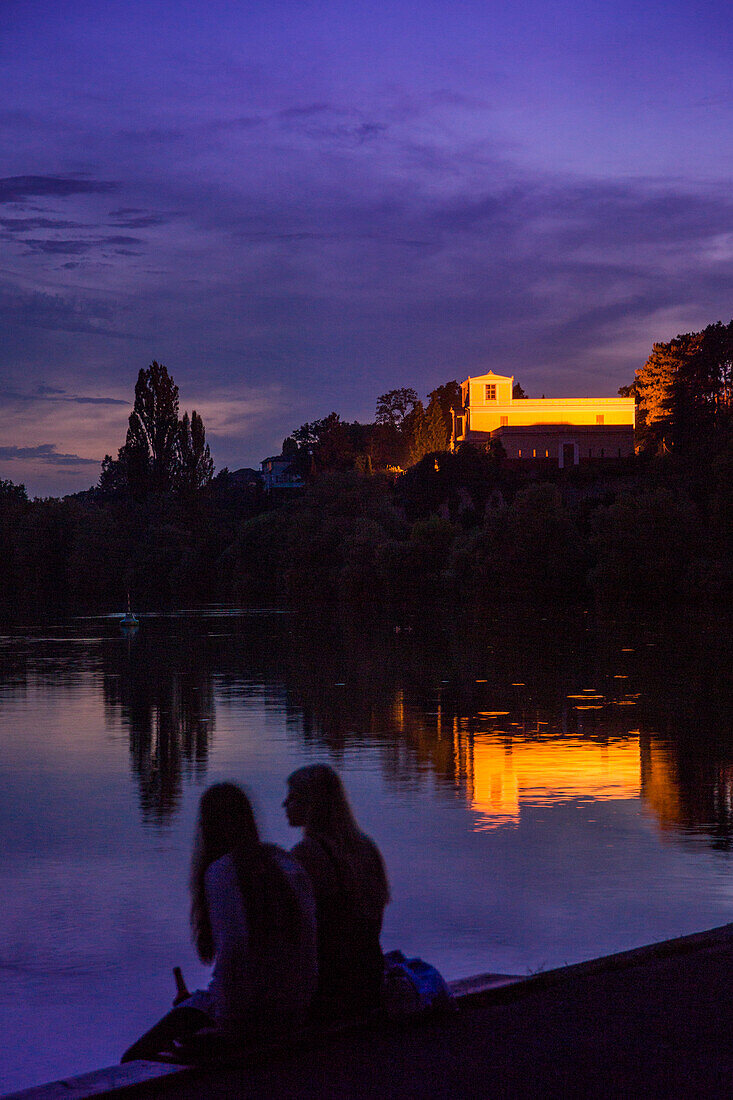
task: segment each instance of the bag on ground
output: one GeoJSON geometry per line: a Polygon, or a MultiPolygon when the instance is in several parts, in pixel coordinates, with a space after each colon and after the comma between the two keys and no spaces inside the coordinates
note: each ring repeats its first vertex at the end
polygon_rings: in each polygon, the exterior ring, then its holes
{"type": "Polygon", "coordinates": [[[452,1006],[452,996],[443,977],[435,967],[419,958],[407,958],[399,949],[386,954],[384,958],[384,973],[382,999],[384,1012],[391,1020],[420,1015],[432,1010],[445,1009],[452,1006]]]}

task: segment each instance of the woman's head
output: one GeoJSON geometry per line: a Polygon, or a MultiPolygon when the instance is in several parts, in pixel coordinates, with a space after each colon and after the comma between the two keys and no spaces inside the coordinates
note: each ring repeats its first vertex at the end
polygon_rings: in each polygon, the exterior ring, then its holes
{"type": "Polygon", "coordinates": [[[197,831],[205,867],[242,844],[245,848],[255,847],[260,841],[251,805],[244,791],[234,783],[222,782],[210,786],[200,798],[197,831]]]}
{"type": "Polygon", "coordinates": [[[358,830],[342,781],[333,768],[325,764],[314,764],[297,769],[288,779],[288,791],[284,804],[289,823],[297,827],[305,827],[306,832],[335,837],[357,834],[358,830]]]}
{"type": "Polygon", "coordinates": [[[370,919],[381,920],[382,912],[389,899],[389,887],[381,854],[372,840],[363,834],[355,821],[342,781],[333,768],[324,764],[315,764],[298,769],[288,779],[288,793],[284,804],[289,823],[294,826],[303,826],[307,837],[317,842],[328,851],[329,857],[338,866],[341,887],[347,896],[354,911],[370,919]]]}

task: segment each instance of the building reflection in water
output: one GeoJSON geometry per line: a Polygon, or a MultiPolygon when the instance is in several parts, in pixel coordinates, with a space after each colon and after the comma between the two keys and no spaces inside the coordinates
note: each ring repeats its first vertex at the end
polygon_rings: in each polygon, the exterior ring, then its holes
{"type": "Polygon", "coordinates": [[[665,834],[696,836],[721,849],[731,849],[733,836],[733,754],[722,678],[710,675],[713,659],[694,650],[695,641],[662,648],[628,643],[602,631],[592,638],[563,628],[487,624],[482,633],[437,628],[396,636],[392,628],[306,621],[266,615],[229,620],[225,629],[203,617],[146,618],[136,638],[123,640],[115,627],[101,637],[37,638],[0,647],[0,688],[5,697],[23,698],[29,686],[52,693],[85,683],[96,693],[101,688],[107,730],[124,729],[144,821],[162,825],[178,808],[185,782],[203,782],[214,732],[216,691],[246,708],[253,697],[281,714],[288,738],[339,767],[348,753],[365,750],[378,759],[387,783],[399,788],[423,786],[429,777],[446,798],[458,799],[471,809],[476,830],[516,825],[524,808],[577,800],[637,800],[665,834]]]}
{"type": "Polygon", "coordinates": [[[604,801],[637,798],[640,793],[640,750],[638,737],[601,743],[571,739],[546,741],[474,740],[468,780],[471,793],[471,807],[480,815],[476,828],[485,829],[502,824],[518,822],[521,804],[538,806],[579,799],[604,801]]]}
{"type": "Polygon", "coordinates": [[[687,672],[685,661],[702,664],[692,645],[661,649],[661,643],[627,645],[625,639],[604,634],[592,640],[536,631],[536,622],[525,634],[510,633],[506,625],[483,638],[433,633],[430,638],[416,634],[395,645],[383,639],[381,648],[353,633],[338,646],[320,641],[301,647],[291,661],[286,679],[288,703],[293,719],[300,713],[302,736],[309,743],[320,742],[338,767],[349,745],[365,740],[378,748],[386,778],[398,786],[413,786],[431,773],[448,796],[461,798],[474,813],[476,830],[516,825],[524,808],[574,801],[641,800],[641,807],[665,834],[701,836],[715,847],[731,848],[733,837],[733,747],[716,681],[706,678],[693,693],[696,682],[687,672]],[[342,655],[338,662],[327,659],[334,651],[342,655]]]}

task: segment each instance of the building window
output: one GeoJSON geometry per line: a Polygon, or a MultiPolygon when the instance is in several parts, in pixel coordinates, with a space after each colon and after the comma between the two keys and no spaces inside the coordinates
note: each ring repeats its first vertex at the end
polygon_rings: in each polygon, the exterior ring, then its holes
{"type": "Polygon", "coordinates": [[[534,458],[536,458],[536,449],[533,449],[532,456],[534,458]]]}
{"type": "Polygon", "coordinates": [[[621,455],[621,449],[619,446],[618,451],[618,456],[620,459],[621,455]]]}
{"type": "Polygon", "coordinates": [[[508,426],[508,416],[502,416],[500,419],[500,426],[504,427],[508,426]]]}
{"type": "Polygon", "coordinates": [[[588,451],[588,457],[591,458],[592,456],[592,447],[590,447],[588,451]]]}
{"type": "Polygon", "coordinates": [[[604,456],[604,448],[601,448],[600,457],[603,458],[604,456]]]}
{"type": "Polygon", "coordinates": [[[545,451],[545,457],[546,459],[549,458],[549,451],[547,448],[545,451]]]}
{"type": "Polygon", "coordinates": [[[485,384],[485,401],[488,402],[492,401],[496,401],[496,384],[485,384]]]}
{"type": "Polygon", "coordinates": [[[521,458],[522,456],[522,452],[521,448],[519,448],[518,453],[518,457],[521,458]]]}
{"type": "Polygon", "coordinates": [[[596,424],[599,425],[603,425],[604,423],[604,415],[602,414],[597,414],[596,417],[596,424]]]}

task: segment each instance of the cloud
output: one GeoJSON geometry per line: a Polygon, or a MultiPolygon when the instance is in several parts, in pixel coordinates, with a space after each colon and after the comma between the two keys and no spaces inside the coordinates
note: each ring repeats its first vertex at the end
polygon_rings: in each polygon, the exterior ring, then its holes
{"type": "Polygon", "coordinates": [[[169,214],[165,215],[141,212],[129,213],[111,212],[110,217],[113,221],[114,225],[124,228],[133,229],[137,229],[153,227],[164,225],[170,221],[173,215],[169,214]]]}
{"type": "Polygon", "coordinates": [[[62,389],[41,385],[35,392],[30,394],[11,390],[0,391],[0,400],[25,404],[37,402],[50,403],[64,403],[84,405],[102,405],[129,406],[131,401],[110,397],[97,397],[78,395],[69,395],[62,389]]]}
{"type": "MultiPolygon", "coordinates": [[[[24,329],[36,333],[39,329],[60,332],[120,337],[129,335],[110,324],[115,315],[115,310],[109,303],[89,295],[76,293],[56,294],[25,290],[11,284],[0,284],[0,324],[6,332],[6,349],[9,344],[8,334],[24,329]]],[[[19,337],[19,348],[26,345],[26,336],[19,337]]]]}
{"type": "Polygon", "coordinates": [[[313,104],[297,105],[282,109],[278,113],[278,117],[285,119],[311,118],[312,117],[330,113],[336,113],[337,109],[330,104],[326,103],[311,103],[313,104]]]}
{"type": "Polygon", "coordinates": [[[17,460],[26,461],[31,459],[44,465],[59,466],[98,466],[101,460],[94,458],[85,458],[77,455],[58,452],[55,444],[42,444],[32,447],[0,446],[0,461],[12,461],[17,460]]]}
{"type": "Polygon", "coordinates": [[[152,127],[152,128],[137,130],[124,130],[120,131],[120,137],[132,143],[159,145],[165,142],[181,140],[185,135],[185,131],[173,128],[160,128],[152,127]]]}
{"type": "Polygon", "coordinates": [[[388,124],[371,122],[364,122],[354,128],[350,131],[359,142],[363,142],[380,135],[388,130],[388,124]]]}
{"type": "Polygon", "coordinates": [[[19,218],[0,218],[0,226],[8,232],[15,233],[34,231],[40,229],[56,229],[81,228],[83,223],[52,218],[36,217],[19,218]]]}
{"type": "Polygon", "coordinates": [[[71,403],[97,405],[116,405],[129,406],[131,402],[120,399],[104,397],[94,397],[74,396],[66,398],[59,399],[71,402],[71,403]]]}
{"type": "MultiPolygon", "coordinates": [[[[613,392],[645,358],[652,341],[715,318],[733,296],[733,252],[725,243],[733,225],[733,204],[723,188],[631,177],[601,180],[532,170],[510,161],[507,141],[498,145],[486,130],[485,104],[450,92],[380,93],[368,101],[337,103],[326,86],[303,93],[230,99],[242,116],[225,119],[228,104],[221,98],[195,116],[152,111],[140,117],[151,143],[156,121],[186,130],[186,146],[170,146],[165,157],[116,145],[114,125],[98,147],[93,179],[79,179],[71,172],[1,181],[0,198],[37,197],[39,211],[0,220],[0,229],[26,249],[4,247],[18,285],[0,293],[0,322],[10,335],[2,368],[29,410],[27,419],[2,440],[22,445],[55,438],[60,452],[115,450],[124,438],[125,386],[132,392],[136,370],[155,357],[167,364],[180,387],[182,407],[198,407],[217,446],[216,461],[251,465],[298,424],[336,409],[346,419],[372,417],[376,395],[396,385],[414,385],[422,395],[443,381],[489,368],[518,374],[534,393],[613,392]],[[280,397],[258,410],[217,397],[229,384],[262,393],[276,379],[280,397]],[[30,396],[40,380],[66,387],[65,393],[30,396]],[[54,218],[54,200],[64,195],[71,225],[54,218]],[[41,431],[33,419],[42,408],[48,412],[41,431]],[[98,187],[105,175],[122,182],[98,187]]],[[[74,158],[58,164],[86,164],[77,145],[74,158]]]]}
{"type": "MultiPolygon", "coordinates": [[[[33,252],[55,255],[79,255],[87,253],[96,248],[119,247],[134,245],[141,245],[145,243],[141,238],[118,235],[109,235],[87,238],[65,239],[60,240],[48,238],[27,238],[22,242],[33,252]]],[[[125,251],[126,255],[140,255],[137,251],[133,252],[125,251]]]]}
{"type": "Polygon", "coordinates": [[[115,182],[52,176],[13,176],[0,179],[0,202],[15,202],[32,197],[64,197],[72,195],[87,195],[115,191],[119,185],[115,182]]]}

